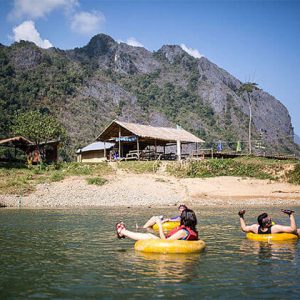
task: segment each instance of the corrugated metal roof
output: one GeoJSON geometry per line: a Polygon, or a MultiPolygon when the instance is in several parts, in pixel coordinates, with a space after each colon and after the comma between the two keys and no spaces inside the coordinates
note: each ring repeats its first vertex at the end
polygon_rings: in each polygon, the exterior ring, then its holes
{"type": "Polygon", "coordinates": [[[100,150],[104,150],[104,143],[106,149],[109,149],[114,146],[114,143],[105,142],[94,142],[82,148],[77,150],[76,153],[91,151],[100,150]]]}
{"type": "MultiPolygon", "coordinates": [[[[137,124],[133,123],[122,122],[115,120],[110,126],[115,123],[126,129],[136,135],[140,137],[170,141],[175,141],[188,142],[203,143],[204,141],[191,133],[181,128],[153,127],[155,126],[137,124]]],[[[98,138],[102,137],[100,135],[98,138]]]]}

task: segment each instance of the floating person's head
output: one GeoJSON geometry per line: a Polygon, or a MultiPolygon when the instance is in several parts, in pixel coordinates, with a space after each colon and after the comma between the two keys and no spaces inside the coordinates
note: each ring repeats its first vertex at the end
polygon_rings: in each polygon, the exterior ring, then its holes
{"type": "Polygon", "coordinates": [[[188,209],[186,205],[182,204],[180,204],[178,208],[178,209],[180,212],[181,214],[184,210],[188,209]]]}
{"type": "Polygon", "coordinates": [[[268,227],[272,226],[272,221],[271,217],[269,217],[267,213],[263,213],[259,215],[257,219],[259,225],[264,228],[268,228],[268,227]]]}
{"type": "Polygon", "coordinates": [[[181,219],[180,224],[190,228],[194,230],[197,224],[197,218],[194,211],[190,209],[186,208],[186,209],[182,211],[181,216],[180,215],[181,219]]]}

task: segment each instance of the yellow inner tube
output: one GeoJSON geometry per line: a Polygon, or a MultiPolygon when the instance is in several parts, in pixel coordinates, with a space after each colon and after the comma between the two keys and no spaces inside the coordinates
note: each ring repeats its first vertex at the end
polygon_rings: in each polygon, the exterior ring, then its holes
{"type": "Polygon", "coordinates": [[[299,238],[298,235],[290,233],[284,233],[266,234],[259,234],[251,233],[251,232],[246,234],[246,238],[251,239],[249,240],[262,241],[268,242],[275,241],[281,241],[296,240],[299,238]]]}
{"type": "MultiPolygon", "coordinates": [[[[179,226],[180,226],[180,222],[178,221],[168,221],[166,222],[165,222],[162,224],[163,230],[171,230],[179,226]]],[[[154,224],[152,228],[153,228],[153,229],[158,231],[159,229],[157,224],[154,224]]]]}
{"type": "Polygon", "coordinates": [[[140,240],[136,242],[134,246],[135,250],[144,252],[153,253],[197,253],[202,251],[206,246],[204,241],[200,240],[195,241],[175,240],[148,239],[146,240],[140,240]]]}

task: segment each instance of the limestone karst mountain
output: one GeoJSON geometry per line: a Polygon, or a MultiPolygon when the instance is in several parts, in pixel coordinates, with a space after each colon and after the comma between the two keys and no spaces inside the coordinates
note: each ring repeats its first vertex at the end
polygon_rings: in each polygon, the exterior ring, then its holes
{"type": "MultiPolygon", "coordinates": [[[[231,148],[238,140],[246,142],[248,138],[249,102],[247,95],[240,95],[239,89],[243,83],[204,57],[195,59],[177,45],[165,45],[156,52],[151,52],[141,47],[133,47],[126,44],[117,42],[107,35],[100,34],[93,37],[85,47],[68,50],[62,50],[54,48],[42,49],[32,43],[22,41],[9,46],[0,45],[0,135],[5,138],[11,134],[10,128],[14,113],[19,110],[39,109],[54,115],[65,125],[70,138],[67,151],[72,154],[76,148],[92,141],[111,120],[116,119],[153,125],[172,126],[178,124],[196,134],[210,144],[223,140],[231,148]]],[[[293,140],[293,129],[289,113],[284,105],[272,96],[258,88],[252,94],[251,101],[253,121],[252,126],[252,139],[261,143],[278,151],[295,153],[299,150],[293,140]]]]}

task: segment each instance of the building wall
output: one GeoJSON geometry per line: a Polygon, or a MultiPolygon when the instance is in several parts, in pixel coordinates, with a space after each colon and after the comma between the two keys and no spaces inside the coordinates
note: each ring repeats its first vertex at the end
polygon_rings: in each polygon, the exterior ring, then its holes
{"type": "Polygon", "coordinates": [[[80,153],[82,154],[77,154],[77,162],[82,162],[93,163],[102,162],[106,159],[104,156],[104,150],[97,150],[93,151],[89,151],[80,153]]]}

